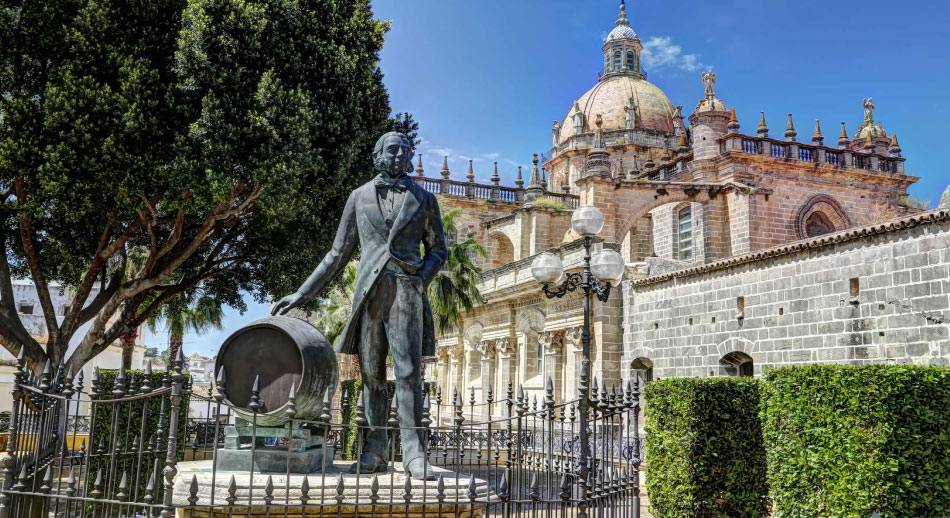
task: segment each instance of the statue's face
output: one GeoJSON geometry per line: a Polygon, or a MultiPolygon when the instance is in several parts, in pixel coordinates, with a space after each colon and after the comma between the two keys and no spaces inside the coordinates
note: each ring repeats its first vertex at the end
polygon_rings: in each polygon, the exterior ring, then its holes
{"type": "Polygon", "coordinates": [[[396,178],[406,173],[409,168],[411,157],[409,143],[407,139],[399,135],[390,135],[385,140],[381,154],[376,157],[376,165],[381,171],[391,177],[396,178]]]}

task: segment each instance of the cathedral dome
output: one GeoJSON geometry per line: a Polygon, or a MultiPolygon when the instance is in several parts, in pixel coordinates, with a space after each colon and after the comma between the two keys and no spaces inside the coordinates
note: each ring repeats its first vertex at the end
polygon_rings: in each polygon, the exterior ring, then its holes
{"type": "Polygon", "coordinates": [[[628,113],[631,103],[635,109],[634,128],[645,128],[665,133],[673,133],[674,129],[673,119],[674,113],[673,106],[665,93],[652,83],[635,75],[612,75],[601,79],[596,85],[578,99],[569,110],[561,126],[560,142],[578,134],[593,131],[597,113],[603,117],[603,131],[617,130],[627,128],[628,113]],[[582,114],[582,118],[575,117],[578,111],[582,114]]]}
{"type": "Polygon", "coordinates": [[[938,209],[946,210],[950,210],[950,185],[945,190],[940,198],[938,205],[938,209]]]}
{"type": "Polygon", "coordinates": [[[882,126],[875,122],[862,124],[855,134],[853,140],[858,141],[865,141],[869,136],[871,140],[883,138],[888,138],[888,135],[882,126]]]}
{"type": "Polygon", "coordinates": [[[625,25],[621,24],[623,25],[618,25],[613,29],[609,33],[604,41],[611,41],[621,39],[633,39],[638,37],[636,33],[629,25],[625,25]]]}

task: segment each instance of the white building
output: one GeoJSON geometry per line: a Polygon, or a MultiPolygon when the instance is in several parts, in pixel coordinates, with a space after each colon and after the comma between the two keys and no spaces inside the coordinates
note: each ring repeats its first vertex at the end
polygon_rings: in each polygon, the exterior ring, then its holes
{"type": "MultiPolygon", "coordinates": [[[[14,300],[18,315],[25,328],[41,345],[45,345],[49,335],[35,285],[31,280],[15,279],[13,283],[14,300]]],[[[15,357],[4,348],[0,348],[0,411],[9,410],[12,406],[11,392],[15,370],[15,357]]],[[[119,369],[122,361],[122,348],[118,342],[111,345],[85,365],[82,370],[88,387],[94,368],[107,369],[119,369]]],[[[65,287],[51,282],[50,295],[57,319],[57,323],[61,323],[70,303],[70,297],[65,287]]],[[[143,343],[143,333],[139,331],[132,357],[132,369],[144,368],[146,347],[143,343]]],[[[81,341],[89,326],[89,322],[78,329],[70,343],[70,350],[81,341]]],[[[89,296],[89,300],[93,300],[99,290],[98,286],[94,286],[89,296]]]]}

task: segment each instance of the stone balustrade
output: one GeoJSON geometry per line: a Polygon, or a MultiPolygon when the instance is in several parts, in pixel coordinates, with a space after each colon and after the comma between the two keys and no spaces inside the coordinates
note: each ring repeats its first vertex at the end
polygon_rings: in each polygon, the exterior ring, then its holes
{"type": "MultiPolygon", "coordinates": [[[[422,176],[414,176],[413,180],[422,188],[434,194],[453,197],[487,200],[493,202],[510,204],[514,205],[525,203],[525,192],[531,188],[503,186],[496,182],[485,184],[472,181],[463,181],[443,178],[439,179],[422,176]]],[[[563,193],[550,192],[545,190],[539,196],[555,199],[563,203],[565,208],[572,209],[577,207],[579,203],[579,196],[563,193]]]]}
{"type": "Polygon", "coordinates": [[[884,155],[879,153],[857,151],[846,148],[837,148],[801,142],[775,139],[768,137],[747,135],[732,133],[721,139],[721,154],[740,153],[760,155],[790,161],[810,162],[845,169],[856,169],[893,174],[904,174],[904,157],[884,155]]]}

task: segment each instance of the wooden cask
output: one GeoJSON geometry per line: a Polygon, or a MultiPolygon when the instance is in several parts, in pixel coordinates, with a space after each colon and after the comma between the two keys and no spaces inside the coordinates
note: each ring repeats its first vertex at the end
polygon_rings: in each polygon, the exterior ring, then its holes
{"type": "Polygon", "coordinates": [[[279,426],[286,422],[286,406],[292,386],[295,390],[296,419],[314,420],[319,416],[327,392],[335,389],[339,375],[336,355],[330,343],[315,326],[301,319],[285,316],[271,316],[251,323],[235,332],[224,341],[217,356],[215,370],[217,374],[223,367],[225,374],[225,393],[227,403],[234,408],[236,413],[250,421],[253,414],[248,408],[254,379],[259,376],[260,399],[262,406],[257,415],[257,423],[261,426],[279,426]]]}

